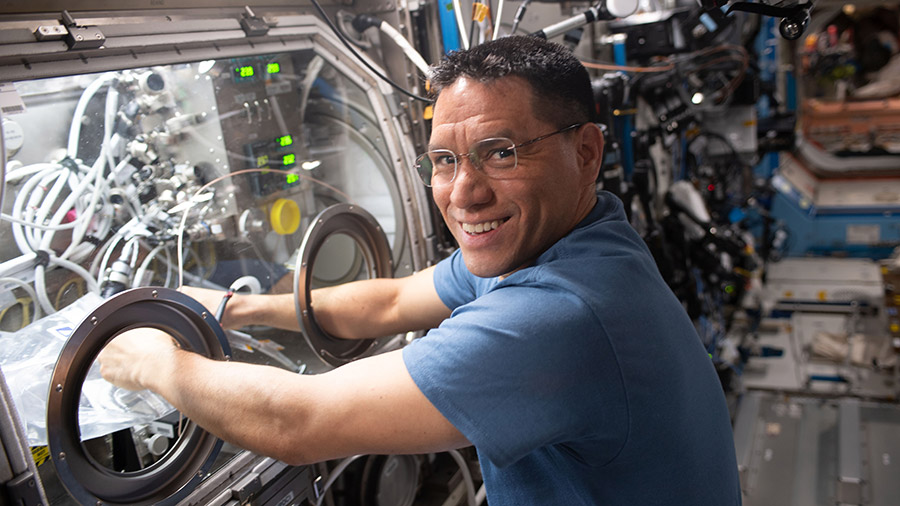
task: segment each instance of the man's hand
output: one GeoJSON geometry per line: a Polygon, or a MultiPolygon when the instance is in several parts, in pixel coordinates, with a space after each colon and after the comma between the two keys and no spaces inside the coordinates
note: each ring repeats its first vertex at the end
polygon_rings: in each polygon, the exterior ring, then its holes
{"type": "Polygon", "coordinates": [[[140,390],[151,387],[152,380],[166,373],[172,362],[172,357],[178,348],[172,337],[163,331],[151,328],[139,328],[124,332],[108,343],[98,356],[101,375],[112,384],[130,390],[140,390]]]}

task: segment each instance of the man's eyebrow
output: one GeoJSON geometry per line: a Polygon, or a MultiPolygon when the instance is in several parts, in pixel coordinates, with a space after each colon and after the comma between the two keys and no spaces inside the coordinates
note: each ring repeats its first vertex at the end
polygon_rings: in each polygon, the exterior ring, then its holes
{"type": "MultiPolygon", "coordinates": [[[[515,142],[521,142],[516,140],[516,133],[507,127],[492,134],[485,135],[478,138],[475,142],[491,138],[507,138],[512,140],[515,142]]],[[[453,152],[453,150],[439,143],[428,142],[427,150],[432,151],[430,150],[445,149],[453,152]]],[[[466,149],[467,149],[472,146],[467,146],[466,149]]]]}

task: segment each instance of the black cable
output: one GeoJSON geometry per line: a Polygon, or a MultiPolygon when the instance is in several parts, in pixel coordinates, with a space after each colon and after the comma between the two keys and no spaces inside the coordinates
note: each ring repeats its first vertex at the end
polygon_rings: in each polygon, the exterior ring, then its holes
{"type": "Polygon", "coordinates": [[[406,90],[376,69],[365,60],[352,46],[345,38],[330,19],[322,7],[317,0],[312,0],[312,3],[320,15],[343,44],[361,63],[381,79],[403,94],[413,99],[429,103],[434,102],[430,99],[419,96],[406,90]]]}
{"type": "Polygon", "coordinates": [[[216,311],[215,316],[216,320],[221,323],[224,316],[224,313],[228,302],[235,292],[230,288],[224,295],[216,311]]]}

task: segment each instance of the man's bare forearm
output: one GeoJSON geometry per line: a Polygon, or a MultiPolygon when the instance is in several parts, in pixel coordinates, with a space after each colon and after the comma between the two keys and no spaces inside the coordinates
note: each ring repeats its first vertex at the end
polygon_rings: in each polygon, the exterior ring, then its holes
{"type": "MultiPolygon", "coordinates": [[[[358,281],[312,291],[312,307],[316,323],[332,336],[348,339],[366,339],[430,328],[437,325],[451,313],[441,302],[434,289],[431,268],[409,277],[396,279],[374,279],[358,281]]],[[[270,295],[234,295],[227,305],[222,322],[227,328],[239,328],[249,325],[262,324],[289,330],[300,331],[300,325],[297,318],[293,293],[270,295]]],[[[222,292],[186,287],[184,291],[201,302],[207,308],[214,311],[221,300],[222,292]]]]}

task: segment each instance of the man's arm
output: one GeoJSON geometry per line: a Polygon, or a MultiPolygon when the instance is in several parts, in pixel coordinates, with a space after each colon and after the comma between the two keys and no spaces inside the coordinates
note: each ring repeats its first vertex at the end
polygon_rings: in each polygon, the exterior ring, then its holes
{"type": "MultiPolygon", "coordinates": [[[[332,336],[350,339],[372,338],[435,327],[452,313],[441,301],[434,287],[433,278],[434,266],[407,277],[394,279],[382,278],[359,281],[312,291],[312,305],[316,323],[332,336]]],[[[278,328],[299,331],[292,293],[273,295],[235,295],[227,304],[222,324],[229,328],[239,328],[247,325],[264,323],[278,328]]],[[[222,298],[222,292],[184,286],[181,291],[201,302],[208,310],[215,311],[222,298]]]]}
{"type": "Polygon", "coordinates": [[[113,340],[100,355],[101,371],[104,377],[117,385],[132,389],[148,388],[160,394],[189,418],[219,437],[243,448],[293,464],[309,463],[356,454],[420,453],[442,451],[470,445],[468,441],[423,395],[408,373],[400,350],[354,362],[324,374],[312,376],[298,375],[278,368],[234,362],[214,361],[175,347],[169,335],[152,329],[140,329],[127,332],[113,340]]]}

